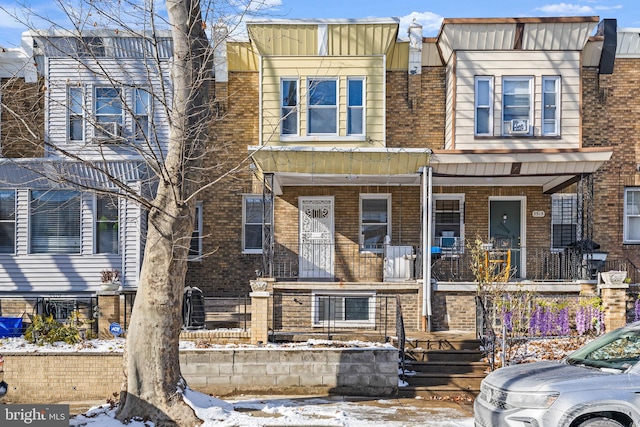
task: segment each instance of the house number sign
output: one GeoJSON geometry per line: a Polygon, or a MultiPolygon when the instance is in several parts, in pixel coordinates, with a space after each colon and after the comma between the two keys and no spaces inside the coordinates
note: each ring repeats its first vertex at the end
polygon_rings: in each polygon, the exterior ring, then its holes
{"type": "Polygon", "coordinates": [[[545,217],[545,212],[543,211],[532,211],[532,216],[535,218],[541,218],[545,217]]]}

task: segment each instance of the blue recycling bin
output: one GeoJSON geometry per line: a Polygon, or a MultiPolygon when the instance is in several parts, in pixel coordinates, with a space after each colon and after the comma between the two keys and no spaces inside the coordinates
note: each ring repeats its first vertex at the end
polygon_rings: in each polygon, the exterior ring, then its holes
{"type": "Polygon", "coordinates": [[[23,322],[21,317],[0,317],[0,337],[17,337],[22,336],[23,322]]]}

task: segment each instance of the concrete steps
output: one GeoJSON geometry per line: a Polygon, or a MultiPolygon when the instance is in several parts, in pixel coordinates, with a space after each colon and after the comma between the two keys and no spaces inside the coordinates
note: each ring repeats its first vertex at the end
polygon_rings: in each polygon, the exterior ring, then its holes
{"type": "Polygon", "coordinates": [[[446,337],[440,336],[412,340],[408,340],[405,349],[405,375],[404,379],[408,386],[399,388],[399,395],[403,397],[420,396],[457,396],[474,397],[479,393],[480,383],[485,376],[489,369],[489,364],[483,360],[484,355],[480,348],[480,342],[474,337],[460,337],[456,336],[446,337]]]}

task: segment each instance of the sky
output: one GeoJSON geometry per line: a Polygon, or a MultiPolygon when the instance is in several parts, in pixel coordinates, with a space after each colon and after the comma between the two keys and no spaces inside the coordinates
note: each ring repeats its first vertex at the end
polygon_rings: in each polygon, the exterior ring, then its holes
{"type": "MultiPolygon", "coordinates": [[[[448,0],[321,0],[253,0],[253,8],[261,11],[260,18],[266,17],[287,19],[298,18],[381,18],[396,17],[401,19],[400,38],[405,36],[407,27],[414,19],[423,25],[423,36],[428,37],[436,37],[443,18],[584,16],[598,16],[602,19],[616,18],[620,28],[640,28],[640,0],[569,0],[565,2],[555,2],[551,0],[522,0],[507,2],[503,0],[466,0],[462,1],[448,0]]],[[[76,5],[83,3],[87,4],[90,0],[0,0],[0,46],[7,48],[17,47],[20,43],[20,34],[28,28],[23,24],[15,20],[11,16],[20,16],[22,21],[28,20],[41,29],[50,27],[52,22],[70,28],[62,11],[62,4],[69,11],[81,13],[87,9],[76,5]],[[40,17],[29,14],[25,15],[26,8],[40,17]],[[67,6],[73,2],[76,7],[67,6]],[[21,7],[28,3],[28,8],[21,7]]],[[[160,11],[164,7],[162,1],[155,0],[160,11]]],[[[218,5],[221,0],[214,0],[218,5]]]]}

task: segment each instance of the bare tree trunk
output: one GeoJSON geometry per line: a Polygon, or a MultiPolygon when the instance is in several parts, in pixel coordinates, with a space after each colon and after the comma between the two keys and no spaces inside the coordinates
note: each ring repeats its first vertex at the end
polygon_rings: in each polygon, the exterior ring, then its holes
{"type": "Polygon", "coordinates": [[[158,426],[191,426],[201,424],[192,409],[184,403],[181,392],[187,386],[179,370],[179,338],[182,321],[182,302],[189,246],[194,224],[195,202],[192,196],[201,181],[202,160],[208,138],[208,126],[210,121],[208,84],[212,69],[209,55],[212,50],[208,44],[201,16],[199,0],[167,0],[167,7],[172,29],[174,48],[172,76],[174,97],[170,120],[170,136],[168,152],[153,209],[149,213],[147,239],[139,286],[128,331],[124,365],[125,378],[117,418],[124,421],[136,417],[150,419],[158,426]]]}

